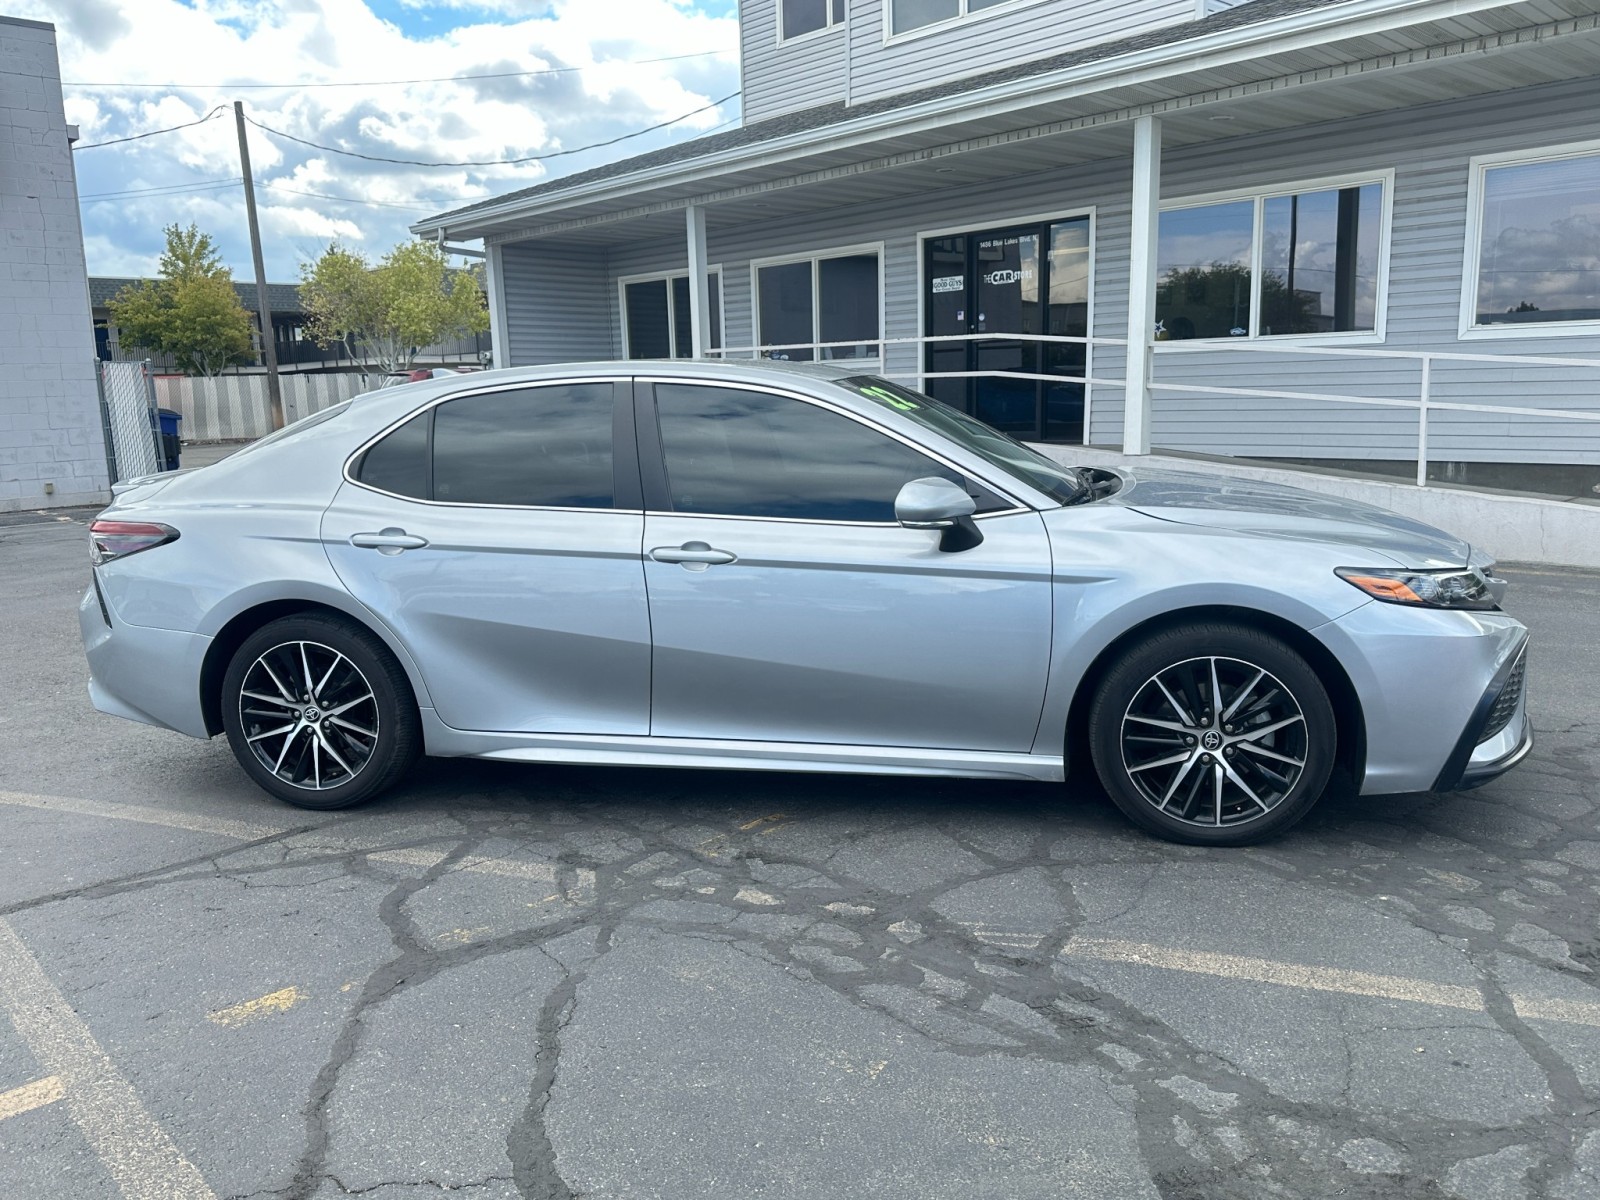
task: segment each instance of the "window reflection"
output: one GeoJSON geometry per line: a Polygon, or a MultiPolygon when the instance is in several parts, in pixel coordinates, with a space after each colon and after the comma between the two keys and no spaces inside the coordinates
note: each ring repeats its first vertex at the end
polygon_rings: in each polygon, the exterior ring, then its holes
{"type": "Polygon", "coordinates": [[[1156,295],[1157,337],[1175,340],[1248,335],[1251,288],[1250,264],[1255,202],[1244,200],[1222,204],[1172,210],[1160,214],[1156,295]]]}
{"type": "Polygon", "coordinates": [[[1482,223],[1476,297],[1476,324],[1495,325],[1600,320],[1600,155],[1591,154],[1544,162],[1515,164],[1485,169],[1483,178],[1482,223]]]}
{"type": "Polygon", "coordinates": [[[448,503],[597,508],[613,506],[612,445],[613,386],[606,383],[561,385],[485,394],[448,401],[436,407],[433,440],[433,499],[448,503]]]}
{"type": "Polygon", "coordinates": [[[797,519],[894,522],[894,500],[902,486],[913,479],[937,476],[965,485],[962,477],[895,440],[834,412],[794,399],[763,393],[692,385],[658,384],[655,388],[661,435],[674,510],[680,512],[797,519]]]}
{"type": "Polygon", "coordinates": [[[1166,210],[1160,215],[1156,296],[1157,340],[1364,332],[1376,330],[1384,184],[1375,182],[1166,210]]]}
{"type": "Polygon", "coordinates": [[[1263,219],[1260,334],[1372,331],[1376,326],[1381,184],[1266,198],[1263,219]]]}

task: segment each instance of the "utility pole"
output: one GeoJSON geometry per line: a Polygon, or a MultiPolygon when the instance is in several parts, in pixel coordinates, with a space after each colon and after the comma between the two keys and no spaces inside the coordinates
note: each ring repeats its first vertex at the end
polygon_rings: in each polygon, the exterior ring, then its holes
{"type": "Polygon", "coordinates": [[[285,423],[278,366],[260,235],[242,102],[234,101],[240,160],[257,290],[257,301],[263,358],[266,367],[271,418],[274,429],[282,428],[285,423]]]}

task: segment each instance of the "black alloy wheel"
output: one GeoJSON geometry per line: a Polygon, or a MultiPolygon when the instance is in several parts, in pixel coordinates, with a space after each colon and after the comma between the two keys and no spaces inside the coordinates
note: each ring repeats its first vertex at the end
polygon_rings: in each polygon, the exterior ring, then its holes
{"type": "Polygon", "coordinates": [[[1243,845],[1279,835],[1304,816],[1325,790],[1335,759],[1337,727],[1325,688],[1305,659],[1280,639],[1243,625],[1208,624],[1182,627],[1155,635],[1126,653],[1106,675],[1090,713],[1090,743],[1097,772],[1114,802],[1135,823],[1169,840],[1202,845],[1243,845]]]}
{"type": "Polygon", "coordinates": [[[222,703],[224,726],[234,755],[253,780],[276,797],[299,807],[323,810],[342,808],[364,801],[392,786],[420,754],[421,738],[415,700],[403,670],[378,638],[351,622],[320,614],[307,614],[275,620],[248,638],[235,654],[223,679],[222,703]]]}

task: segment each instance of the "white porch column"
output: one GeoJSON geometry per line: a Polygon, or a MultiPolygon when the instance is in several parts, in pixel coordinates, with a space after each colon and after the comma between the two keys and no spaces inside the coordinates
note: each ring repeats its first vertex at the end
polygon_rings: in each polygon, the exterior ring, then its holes
{"type": "Polygon", "coordinates": [[[500,245],[485,243],[485,285],[491,323],[491,342],[492,364],[496,369],[511,366],[506,319],[505,277],[500,245]]]}
{"type": "Polygon", "coordinates": [[[1123,453],[1142,456],[1150,453],[1151,396],[1150,381],[1155,309],[1155,290],[1160,191],[1161,124],[1157,117],[1141,116],[1134,123],[1129,270],[1127,352],[1126,356],[1123,453]]]}
{"type": "Polygon", "coordinates": [[[690,205],[685,209],[686,222],[691,341],[693,357],[704,357],[709,349],[710,337],[710,309],[707,276],[708,269],[705,212],[699,205],[690,205]]]}

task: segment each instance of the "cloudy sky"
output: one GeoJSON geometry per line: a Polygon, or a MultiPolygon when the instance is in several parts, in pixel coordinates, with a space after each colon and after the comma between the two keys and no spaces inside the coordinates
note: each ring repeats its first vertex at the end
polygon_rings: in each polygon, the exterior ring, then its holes
{"type": "Polygon", "coordinates": [[[237,279],[253,277],[231,104],[240,99],[257,122],[310,142],[386,158],[456,162],[521,158],[590,145],[705,109],[683,121],[612,146],[522,165],[460,168],[391,165],[319,150],[249,129],[268,276],[274,281],[297,281],[300,267],[334,239],[377,256],[408,235],[407,224],[423,216],[690,137],[737,121],[738,99],[708,107],[738,90],[736,0],[4,0],[6,14],[54,22],[57,28],[67,119],[81,127],[81,146],[199,120],[219,104],[225,115],[185,130],[75,153],[90,275],[153,275],[167,224],[194,222],[216,238],[237,279]]]}

